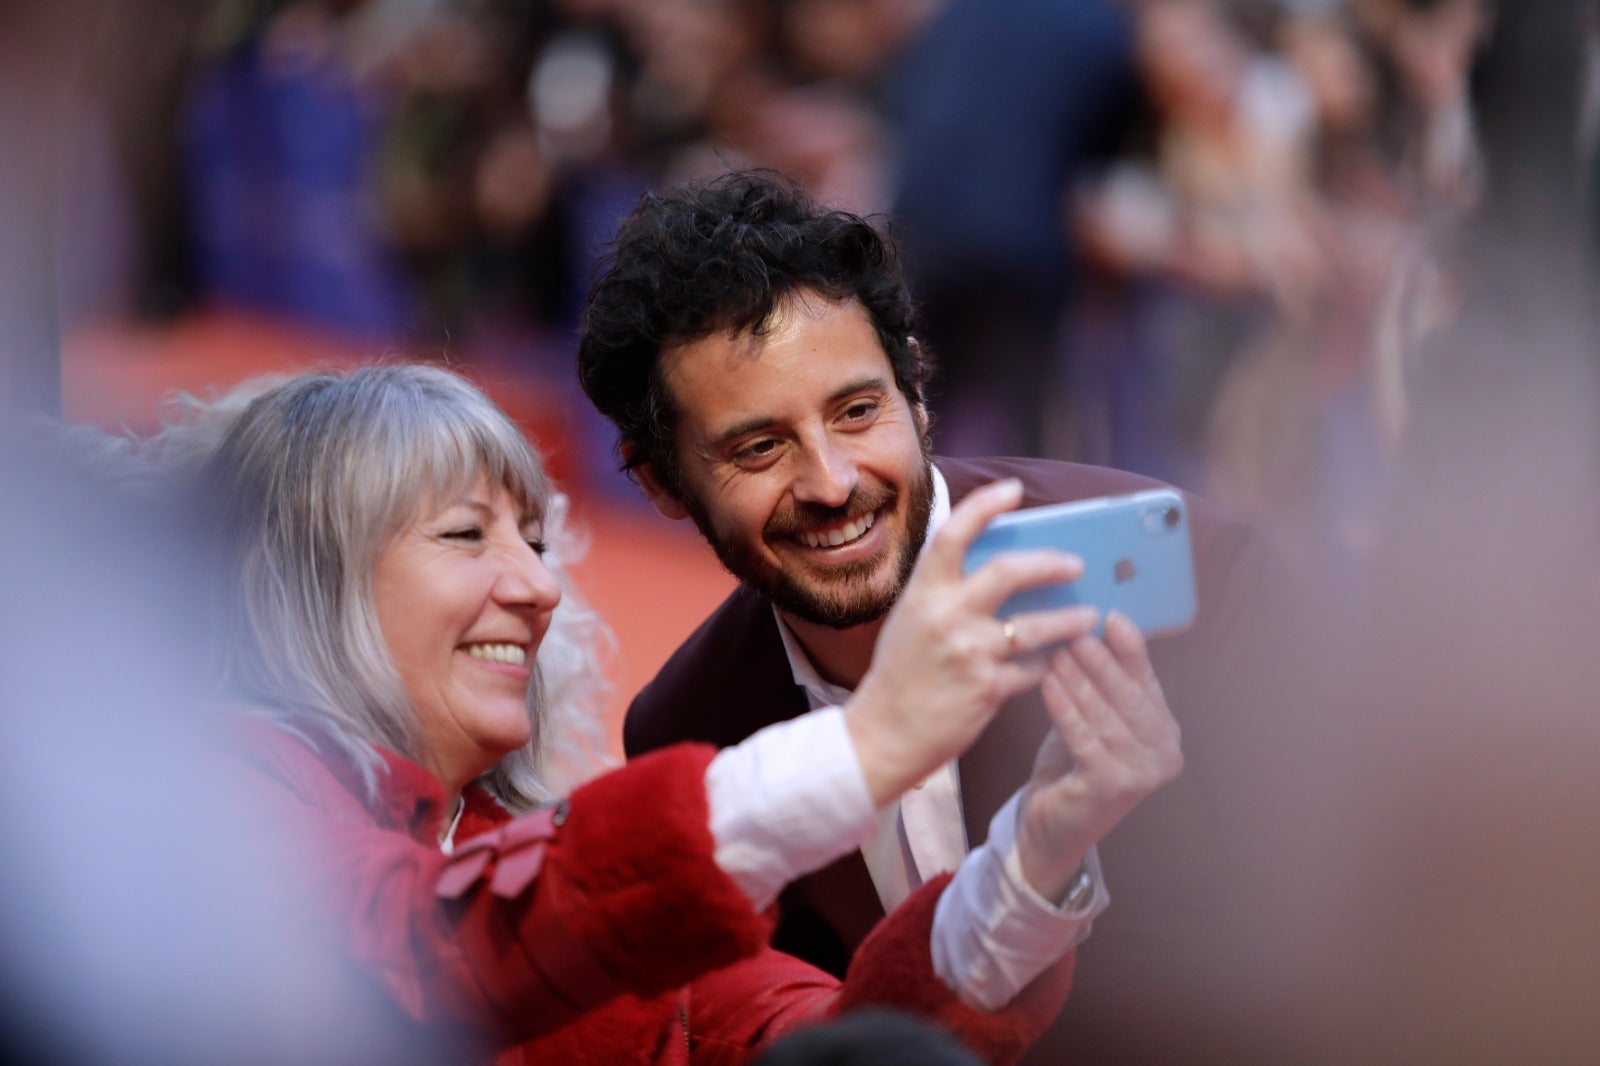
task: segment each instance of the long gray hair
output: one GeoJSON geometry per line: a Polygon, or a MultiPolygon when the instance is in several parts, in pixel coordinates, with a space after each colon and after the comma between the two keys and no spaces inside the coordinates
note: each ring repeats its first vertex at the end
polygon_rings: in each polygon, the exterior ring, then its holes
{"type": "MultiPolygon", "coordinates": [[[[197,480],[219,517],[220,664],[224,683],[247,699],[283,713],[287,720],[310,717],[331,733],[374,785],[380,747],[423,762],[421,731],[380,628],[372,601],[372,577],[380,552],[430,503],[452,498],[480,477],[506,488],[526,514],[540,522],[551,550],[545,559],[563,588],[563,599],[537,655],[528,697],[531,740],[503,758],[479,780],[506,808],[519,812],[547,798],[551,761],[581,762],[579,749],[598,754],[599,649],[608,636],[598,617],[575,597],[562,567],[564,499],[555,491],[536,452],[510,419],[479,390],[457,374],[436,367],[396,364],[338,373],[309,373],[276,382],[243,407],[226,397],[217,402],[226,431],[207,454],[197,480]],[[560,733],[568,751],[553,751],[550,733],[560,733]]],[[[192,441],[213,429],[190,432],[188,444],[171,446],[181,461],[195,461],[192,441]]]]}

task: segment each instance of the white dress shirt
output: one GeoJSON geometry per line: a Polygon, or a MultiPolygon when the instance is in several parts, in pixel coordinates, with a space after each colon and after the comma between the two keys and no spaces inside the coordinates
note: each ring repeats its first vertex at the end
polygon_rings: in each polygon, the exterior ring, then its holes
{"type": "MultiPolygon", "coordinates": [[[[833,861],[877,835],[883,813],[875,810],[840,708],[828,707],[765,728],[713,758],[705,776],[715,860],[760,911],[770,906],[786,884],[833,861]]],[[[964,1001],[983,1010],[1003,1007],[1035,976],[1087,936],[1091,920],[1108,902],[1092,851],[1091,870],[1096,883],[1096,897],[1082,913],[1066,915],[1041,899],[1024,881],[1014,843],[1015,796],[991,822],[989,840],[964,860],[936,906],[930,945],[934,971],[964,1001]]],[[[463,805],[459,804],[439,848],[450,855],[463,805]]]]}
{"type": "MultiPolygon", "coordinates": [[[[815,858],[827,849],[811,842],[834,833],[834,839],[857,838],[812,869],[859,845],[884,909],[890,911],[926,880],[953,869],[957,877],[941,898],[934,925],[932,951],[936,973],[971,1005],[993,1010],[1010,1001],[1032,978],[1090,935],[1093,919],[1110,903],[1094,848],[1085,859],[1095,890],[1083,910],[1067,913],[1040,897],[1023,878],[1015,844],[1016,796],[991,821],[989,841],[967,856],[957,765],[951,762],[864,822],[844,813],[841,806],[856,790],[870,811],[864,780],[854,790],[835,780],[829,801],[840,828],[836,833],[814,822],[818,812],[803,812],[805,779],[819,773],[820,739],[787,738],[763,756],[759,774],[722,768],[719,763],[769,731],[765,730],[718,755],[706,774],[719,864],[739,881],[749,860],[733,856],[749,845],[740,831],[725,838],[719,827],[719,802],[767,786],[785,792],[797,807],[780,813],[741,815],[739,821],[748,826],[769,817],[782,819],[784,831],[763,836],[774,875],[782,863],[769,855],[793,846],[815,858]],[[725,775],[739,778],[738,792],[719,783],[725,775]],[[801,823],[812,824],[815,836],[808,836],[801,823]]],[[[776,618],[796,683],[804,689],[814,713],[768,729],[780,729],[824,715],[844,734],[843,714],[834,709],[848,701],[851,692],[823,681],[780,614],[776,618]]],[[[928,532],[930,538],[949,516],[951,506],[946,482],[934,467],[934,498],[928,532]]],[[[787,881],[777,881],[765,897],[751,896],[763,907],[787,881]]],[[[789,879],[809,870],[794,870],[789,879]]]]}

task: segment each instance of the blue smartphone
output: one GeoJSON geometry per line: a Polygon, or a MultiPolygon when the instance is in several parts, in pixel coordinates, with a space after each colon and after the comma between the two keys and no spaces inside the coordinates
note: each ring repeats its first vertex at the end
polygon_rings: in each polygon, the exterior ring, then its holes
{"type": "Polygon", "coordinates": [[[999,554],[1020,549],[1055,548],[1081,556],[1085,572],[1079,580],[1026,590],[1004,601],[997,613],[1000,618],[1021,612],[1090,603],[1104,614],[1117,609],[1130,618],[1147,637],[1180,632],[1193,622],[1197,609],[1188,508],[1181,493],[1172,489],[1155,489],[1122,496],[1096,498],[1000,514],[976,539],[965,557],[965,571],[969,574],[999,554]]]}

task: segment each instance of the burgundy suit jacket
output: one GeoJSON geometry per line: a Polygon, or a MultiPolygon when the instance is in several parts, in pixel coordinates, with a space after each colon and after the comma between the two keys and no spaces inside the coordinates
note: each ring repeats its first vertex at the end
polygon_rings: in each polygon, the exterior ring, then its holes
{"type": "MultiPolygon", "coordinates": [[[[1177,782],[1148,799],[1099,846],[1112,903],[1079,953],[1076,987],[1053,1036],[1042,1043],[1039,1061],[1184,1061],[1183,1050],[1166,1042],[1145,1006],[1171,997],[1183,1001],[1190,982],[1229,979],[1206,971],[1226,968],[1233,929],[1220,928],[1218,903],[1235,890],[1244,813],[1262,800],[1250,788],[1255,716],[1275,712],[1280,687],[1270,683],[1272,636],[1282,628],[1281,567],[1258,533],[1202,500],[1188,496],[1200,608],[1195,625],[1183,634],[1152,641],[1150,657],[1183,732],[1186,768],[1177,782]]],[[[769,724],[807,712],[806,695],[794,682],[768,598],[742,584],[692,633],[632,703],[623,729],[629,757],[684,739],[729,746],[769,724]]],[[[776,945],[838,975],[883,910],[859,852],[799,881],[783,894],[776,945]]],[[[967,839],[975,844],[986,838],[988,820],[1026,778],[1049,723],[1035,694],[1012,700],[959,763],[967,839]]],[[[1024,507],[1137,491],[1161,484],[1126,471],[1030,459],[938,460],[954,502],[988,481],[1015,475],[1024,481],[1024,507]]]]}

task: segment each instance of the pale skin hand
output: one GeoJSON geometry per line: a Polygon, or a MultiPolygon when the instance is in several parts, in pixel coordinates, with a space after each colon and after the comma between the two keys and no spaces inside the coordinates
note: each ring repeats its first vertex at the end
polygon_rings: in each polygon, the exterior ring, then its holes
{"type": "Polygon", "coordinates": [[[1177,777],[1183,765],[1179,730],[1151,666],[1142,634],[1127,617],[1115,612],[1107,618],[1104,640],[1088,634],[1053,654],[1039,689],[1054,726],[1038,753],[1031,779],[1024,788],[1018,815],[1018,858],[1029,885],[1047,900],[1061,899],[1085,854],[1148,795],[1177,777]]]}
{"type": "Polygon", "coordinates": [[[884,806],[971,745],[1004,701],[1039,684],[1048,666],[1036,656],[1012,656],[1079,637],[1091,631],[1096,616],[1092,609],[1076,607],[1018,615],[1012,621],[1017,639],[1011,643],[993,612],[1011,595],[1027,587],[1076,579],[1082,572],[1081,559],[1056,551],[1013,552],[990,562],[967,578],[961,568],[967,548],[992,517],[1016,507],[1021,499],[1021,484],[1012,479],[980,488],[960,503],[932,540],[879,635],[870,668],[844,709],[846,722],[874,805],[884,806]]]}

